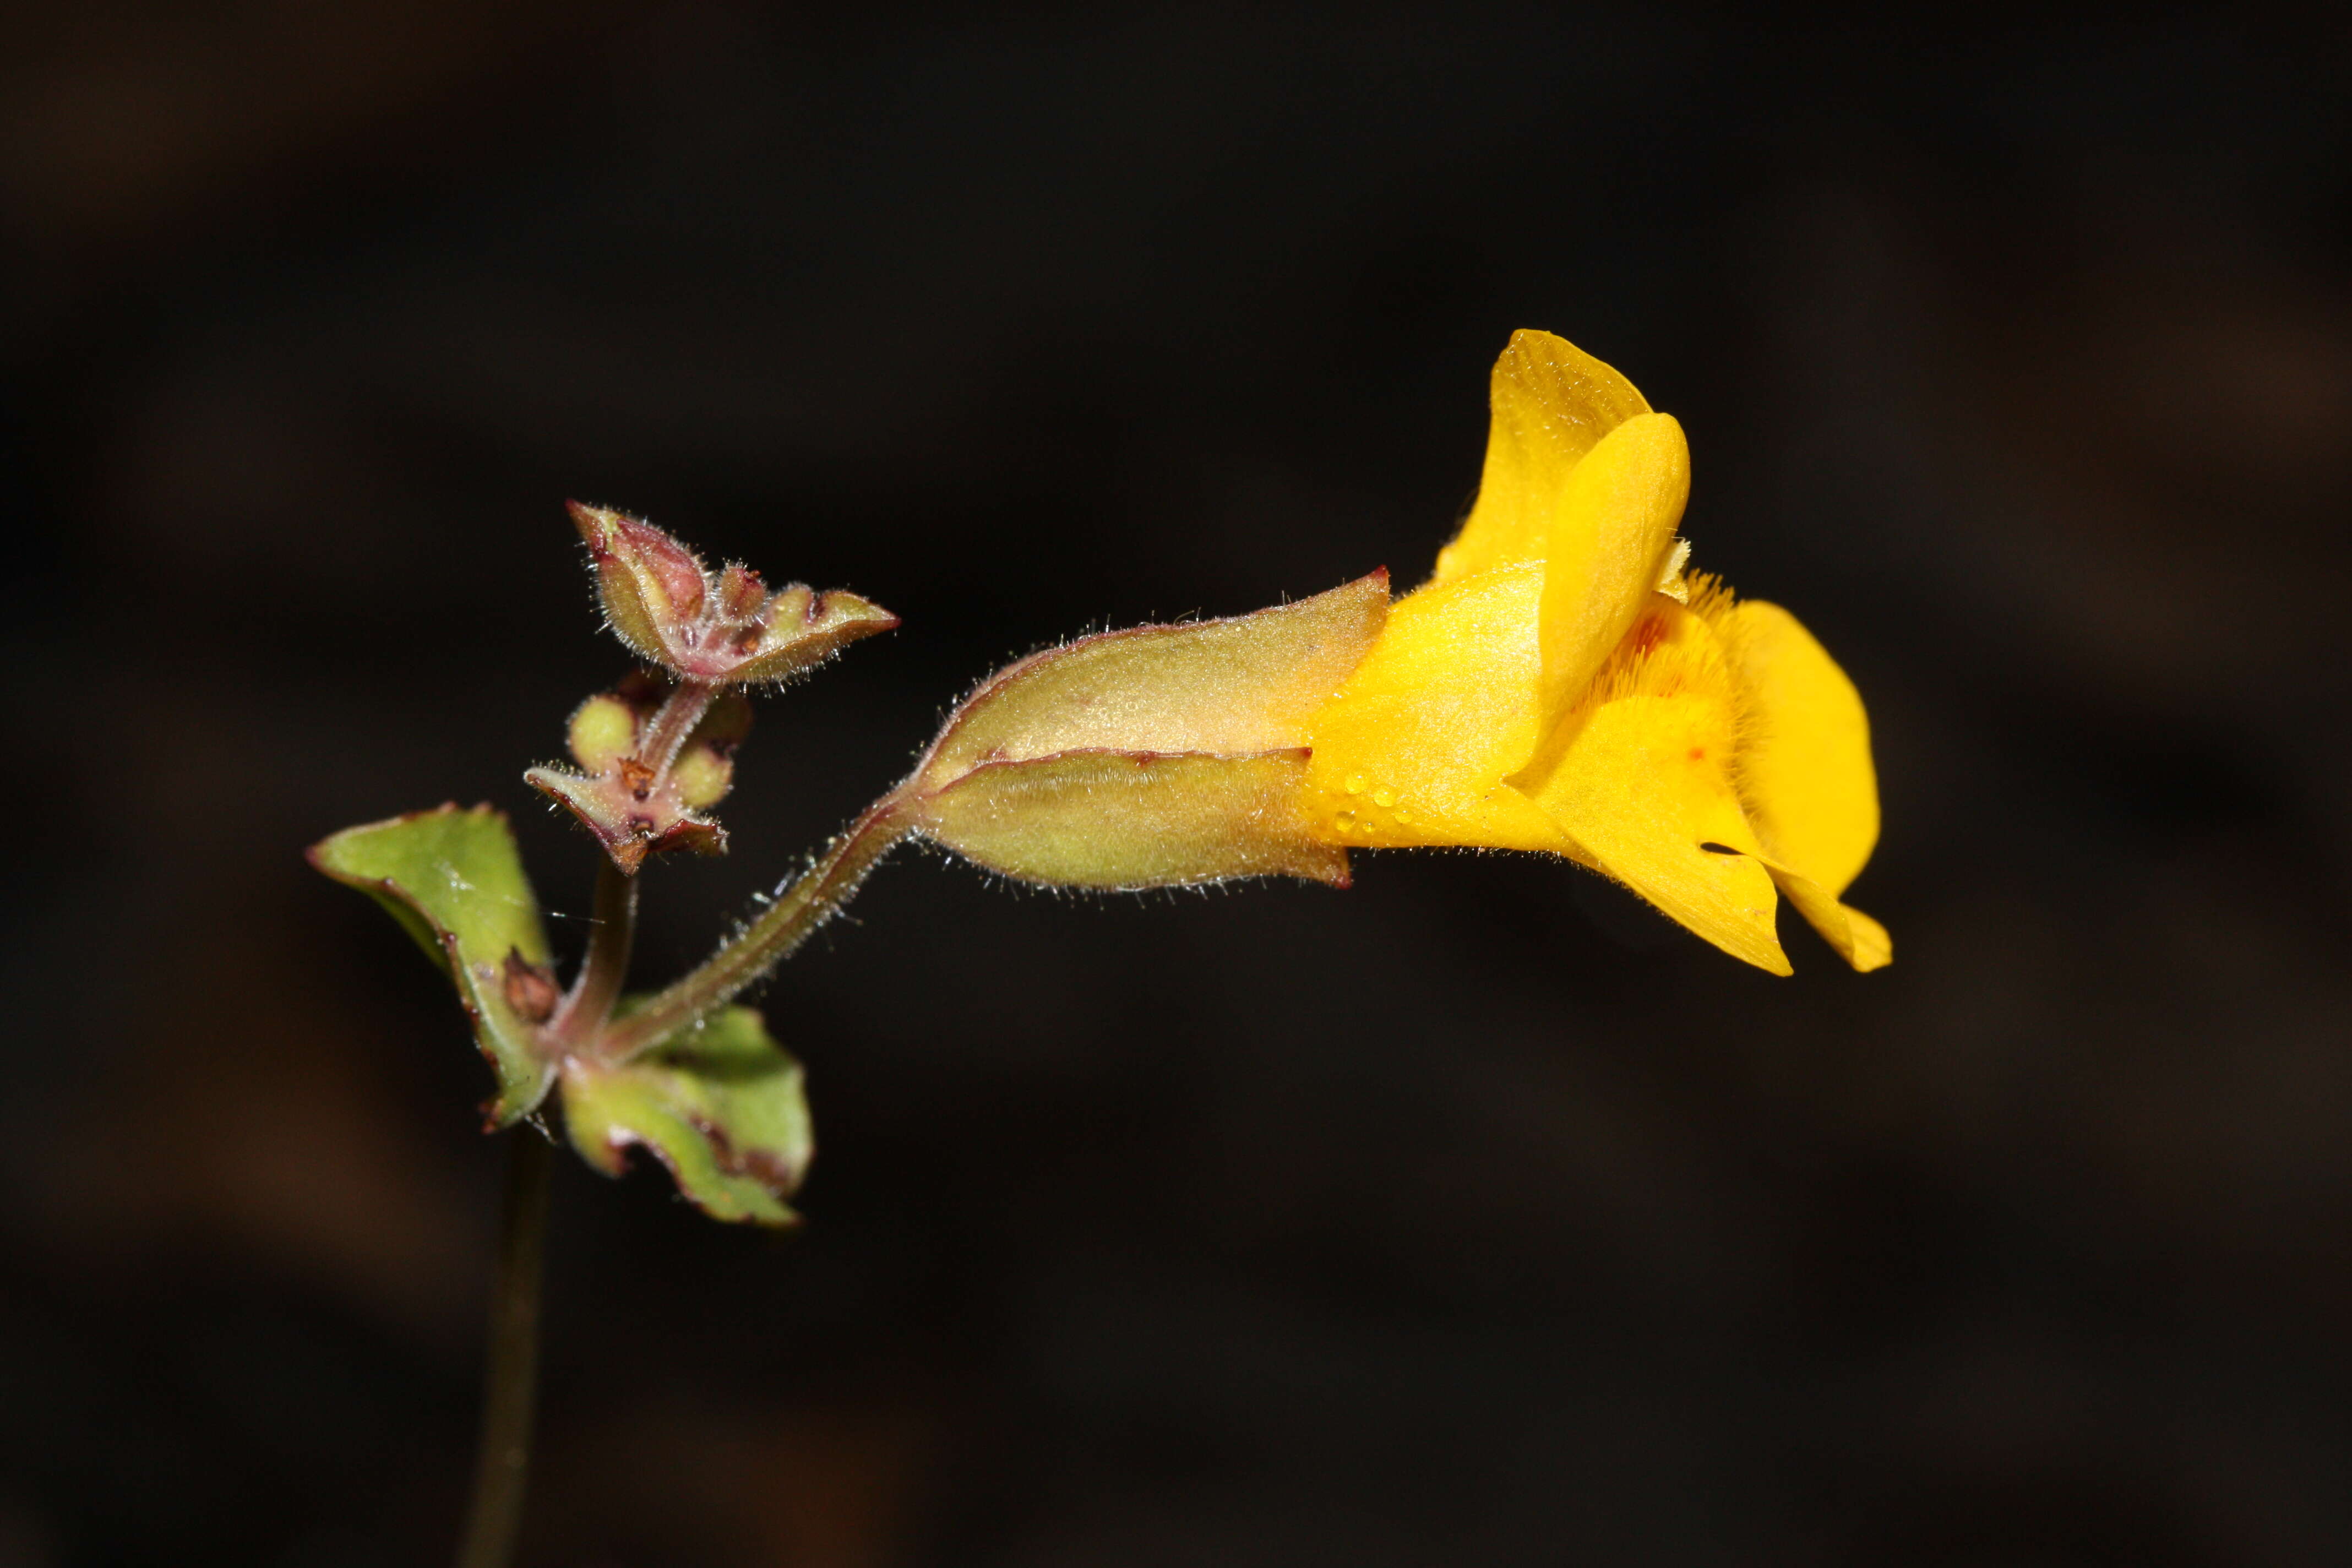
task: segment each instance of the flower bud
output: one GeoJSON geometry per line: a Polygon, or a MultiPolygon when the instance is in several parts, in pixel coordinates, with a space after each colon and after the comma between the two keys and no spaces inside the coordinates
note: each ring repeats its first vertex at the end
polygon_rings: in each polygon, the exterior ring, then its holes
{"type": "Polygon", "coordinates": [[[600,773],[616,765],[622,758],[634,752],[641,713],[614,692],[590,698],[575,710],[569,723],[568,741],[572,756],[588,771],[600,773]]]}
{"type": "Polygon", "coordinates": [[[708,746],[694,744],[686,748],[671,769],[680,802],[690,809],[702,810],[717,805],[731,788],[732,763],[708,746]]]}
{"type": "Polygon", "coordinates": [[[589,699],[572,714],[569,733],[571,749],[585,772],[542,766],[525,773],[526,781],[566,807],[599,841],[619,868],[632,874],[653,854],[684,850],[709,856],[726,852],[725,830],[701,814],[723,797],[731,783],[731,754],[751,728],[751,703],[738,692],[718,692],[666,768],[640,754],[648,743],[661,745],[649,732],[671,689],[654,679],[636,674],[614,690],[589,699]]]}
{"type": "Polygon", "coordinates": [[[737,563],[713,576],[692,552],[667,532],[620,512],[571,502],[571,514],[590,551],[606,622],[617,637],[642,658],[683,678],[708,684],[732,685],[786,679],[827,658],[854,640],[897,626],[898,617],[855,595],[838,591],[820,594],[796,583],[771,595],[757,574],[737,563]]]}
{"type": "Polygon", "coordinates": [[[922,833],[984,866],[1026,880],[1105,889],[1136,889],[1279,873],[1345,886],[1346,851],[1317,838],[1304,807],[1307,724],[1372,646],[1387,616],[1388,587],[1384,571],[1313,598],[1231,619],[1139,628],[1085,638],[1023,660],[989,679],[953,716],[901,793],[922,833]]]}
{"type": "Polygon", "coordinates": [[[732,754],[751,726],[751,704],[739,693],[730,691],[719,694],[691,733],[669,769],[680,803],[698,812],[718,804],[732,786],[732,754]]]}

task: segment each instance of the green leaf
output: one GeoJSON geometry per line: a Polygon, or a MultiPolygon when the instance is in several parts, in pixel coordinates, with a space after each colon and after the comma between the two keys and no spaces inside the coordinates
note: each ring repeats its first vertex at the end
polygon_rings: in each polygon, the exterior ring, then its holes
{"type": "Polygon", "coordinates": [[[473,1025],[477,1042],[499,1078],[499,1094],[484,1107],[491,1127],[507,1126],[535,1110],[550,1089],[554,1067],[535,1050],[532,1027],[509,1002],[509,956],[544,967],[550,952],[539,909],[505,816],[484,804],[467,810],[450,805],[343,830],[312,847],[307,856],[319,871],[375,897],[448,973],[473,1025]]]}
{"type": "Polygon", "coordinates": [[[782,1226],[798,1221],[784,1201],[797,1188],[814,1149],[800,1065],[769,1037],[757,1009],[733,1005],[671,1036],[623,1065],[599,1064],[583,1057],[568,1059],[562,1071],[562,1098],[569,1134],[577,1152],[600,1172],[617,1176],[626,1170],[632,1145],[647,1147],[668,1168],[682,1193],[715,1219],[782,1226]]]}

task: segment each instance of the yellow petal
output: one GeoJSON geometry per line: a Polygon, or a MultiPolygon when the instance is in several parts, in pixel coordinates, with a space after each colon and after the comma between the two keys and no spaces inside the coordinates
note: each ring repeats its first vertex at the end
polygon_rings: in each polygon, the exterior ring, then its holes
{"type": "Polygon", "coordinates": [[[1681,426],[1668,415],[1646,414],[1626,420],[1598,443],[1571,475],[1547,538],[1545,585],[1541,609],[1542,695],[1546,715],[1556,718],[1569,711],[1646,608],[1677,545],[1675,535],[1690,489],[1688,448],[1681,426]]]}
{"type": "Polygon", "coordinates": [[[1717,749],[1728,740],[1729,714],[1706,696],[1624,698],[1595,709],[1541,789],[1538,803],[1599,865],[1676,921],[1735,956],[1778,974],[1791,973],[1774,930],[1775,899],[1772,879],[1754,857],[1757,847],[1724,772],[1717,749]]]}
{"type": "Polygon", "coordinates": [[[1818,883],[1773,860],[1765,859],[1760,862],[1782,892],[1831,946],[1850,963],[1856,971],[1866,973],[1887,965],[1892,960],[1891,936],[1877,921],[1842,902],[1818,883]]]}
{"type": "Polygon", "coordinates": [[[1549,765],[1540,780],[1525,784],[1535,803],[1590,860],[1690,929],[1734,955],[1775,973],[1790,973],[1775,931],[1776,892],[1730,777],[1738,731],[1735,689],[1715,639],[1703,618],[1662,595],[1652,595],[1643,625],[1601,675],[1593,699],[1546,745],[1549,765]]]}
{"type": "Polygon", "coordinates": [[[1538,613],[1544,568],[1530,562],[1424,588],[1394,605],[1377,645],[1311,726],[1307,805],[1317,832],[1331,842],[1375,847],[1472,846],[1570,853],[1572,847],[1530,801],[1501,782],[1538,740],[1538,613]]]}
{"type": "Polygon", "coordinates": [[[1641,394],[1621,374],[1552,333],[1524,330],[1516,332],[1492,371],[1490,433],[1477,500],[1457,538],[1440,553],[1434,582],[1449,582],[1504,565],[1543,558],[1546,537],[1572,471],[1602,437],[1627,419],[1650,411],[1641,394]]]}
{"type": "Polygon", "coordinates": [[[1741,686],[1744,708],[1739,772],[1750,817],[1770,858],[1818,883],[1831,900],[1843,893],[1867,861],[1878,836],[1879,810],[1866,717],[1857,689],[1820,645],[1788,611],[1764,601],[1739,602],[1724,618],[1719,632],[1741,686]]]}

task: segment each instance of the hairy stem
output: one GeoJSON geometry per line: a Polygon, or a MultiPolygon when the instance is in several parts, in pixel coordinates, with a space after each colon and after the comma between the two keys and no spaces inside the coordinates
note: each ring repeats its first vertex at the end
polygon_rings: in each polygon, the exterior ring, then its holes
{"type": "Polygon", "coordinates": [[[698,967],[604,1030],[598,1053],[608,1061],[622,1062],[719,1006],[788,955],[847,901],[874,865],[911,830],[900,797],[894,793],[871,806],[828,847],[822,858],[758,918],[698,967]]]}
{"type": "Polygon", "coordinates": [[[625,982],[632,949],[637,897],[636,879],[619,870],[608,858],[600,858],[589,942],[578,976],[548,1026],[548,1034],[559,1050],[575,1048],[595,1038],[610,1018],[625,982]]]}
{"type": "Polygon", "coordinates": [[[457,1568],[509,1568],[522,1514],[534,1416],[545,1228],[553,1146],[537,1129],[520,1126],[509,1136],[507,1179],[488,1339],[488,1354],[476,1475],[465,1531],[456,1559],[457,1568]]]}
{"type": "Polygon", "coordinates": [[[677,755],[718,694],[719,687],[681,678],[647,724],[637,760],[658,773],[666,773],[676,760],[677,755]]]}

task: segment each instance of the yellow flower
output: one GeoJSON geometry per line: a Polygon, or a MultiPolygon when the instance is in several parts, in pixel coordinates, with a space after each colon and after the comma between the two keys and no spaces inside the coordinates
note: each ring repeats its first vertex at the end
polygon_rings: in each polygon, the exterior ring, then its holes
{"type": "Polygon", "coordinates": [[[1774,931],[1778,888],[1857,970],[1886,964],[1892,942],[1878,923],[1839,901],[1875,845],[1879,814],[1864,711],[1851,682],[1791,615],[1685,570],[1689,548],[1675,536],[1690,483],[1683,431],[1613,370],[1549,333],[1520,331],[1495,366],[1491,437],[1478,501],[1428,584],[1391,605],[1384,573],[1296,604],[1230,619],[1103,634],[1045,651],[996,674],[961,706],[889,805],[914,830],[1007,876],[1057,885],[1127,889],[1282,873],[1345,885],[1349,848],[1475,847],[1558,853],[1614,878],[1733,955],[1780,974],[1790,972],[1774,931]]]}
{"type": "Polygon", "coordinates": [[[1689,549],[1675,537],[1690,484],[1683,430],[1612,369],[1548,332],[1516,333],[1493,372],[1491,435],[1477,503],[1426,585],[1396,603],[1373,648],[1309,724],[1307,813],[1316,837],[1344,847],[1478,847],[1555,852],[1616,879],[1727,952],[1780,974],[1790,972],[1775,933],[1776,887],[1857,970],[1889,963],[1892,942],[1878,922],[1838,901],[1874,848],[1879,816],[1865,713],[1852,682],[1790,613],[1762,601],[1737,602],[1715,579],[1684,570],[1689,549]]]}

